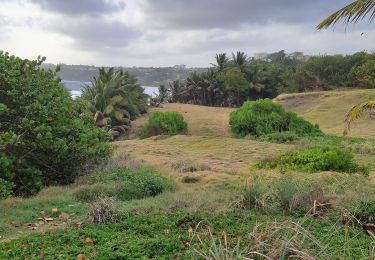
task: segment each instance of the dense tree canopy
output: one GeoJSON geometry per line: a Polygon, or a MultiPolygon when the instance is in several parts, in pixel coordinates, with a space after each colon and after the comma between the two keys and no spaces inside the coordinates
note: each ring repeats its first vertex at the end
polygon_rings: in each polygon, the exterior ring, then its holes
{"type": "Polygon", "coordinates": [[[232,53],[231,60],[226,53],[217,54],[211,68],[204,72],[192,72],[185,81],[176,80],[170,83],[168,87],[163,86],[159,91],[163,94],[158,98],[162,101],[189,103],[212,106],[240,106],[244,101],[262,98],[275,98],[279,93],[324,90],[347,87],[375,88],[375,53],[360,52],[350,55],[335,55],[315,56],[306,60],[294,58],[282,51],[267,55],[264,59],[249,58],[245,53],[241,52],[232,53]]]}

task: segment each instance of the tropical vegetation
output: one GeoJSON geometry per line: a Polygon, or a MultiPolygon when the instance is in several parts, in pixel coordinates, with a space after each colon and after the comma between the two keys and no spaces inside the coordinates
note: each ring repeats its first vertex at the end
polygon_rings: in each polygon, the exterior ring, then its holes
{"type": "Polygon", "coordinates": [[[95,120],[97,126],[108,129],[113,137],[126,133],[129,129],[130,121],[147,111],[147,107],[148,95],[144,93],[144,89],[137,83],[137,79],[126,71],[118,70],[116,72],[114,68],[105,69],[100,67],[99,72],[99,76],[94,78],[91,84],[85,86],[82,96],[83,100],[88,101],[88,108],[95,120]]]}
{"type": "Polygon", "coordinates": [[[375,88],[375,53],[360,52],[350,55],[334,55],[314,56],[306,59],[301,57],[297,58],[282,51],[266,55],[263,59],[250,58],[243,52],[232,53],[231,57],[224,53],[216,55],[214,64],[206,72],[192,72],[186,80],[173,80],[167,86],[163,85],[159,87],[159,97],[155,98],[154,103],[176,102],[212,106],[227,106],[238,107],[248,100],[255,100],[261,98],[273,98],[282,93],[291,92],[299,92],[336,89],[337,88],[375,88]]]}

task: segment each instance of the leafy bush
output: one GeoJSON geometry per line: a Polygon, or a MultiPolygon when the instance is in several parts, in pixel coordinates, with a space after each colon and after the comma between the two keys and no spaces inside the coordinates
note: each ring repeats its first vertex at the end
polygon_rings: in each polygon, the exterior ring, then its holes
{"type": "Polygon", "coordinates": [[[153,169],[145,167],[141,167],[137,169],[131,169],[127,167],[119,167],[107,171],[95,173],[92,178],[92,185],[85,185],[79,188],[74,194],[77,200],[86,202],[90,202],[94,201],[101,196],[114,197],[122,201],[126,201],[134,199],[138,199],[153,196],[155,196],[172,187],[172,183],[167,178],[162,176],[153,169]]]}
{"type": "Polygon", "coordinates": [[[184,133],[187,131],[187,124],[183,117],[181,113],[171,111],[169,112],[153,112],[149,117],[147,124],[143,127],[139,133],[140,137],[145,138],[156,135],[163,134],[170,135],[174,135],[184,133]]]}
{"type": "Polygon", "coordinates": [[[368,176],[369,172],[368,167],[361,167],[355,162],[353,154],[348,150],[347,150],[332,146],[319,146],[305,149],[305,150],[293,152],[288,152],[280,156],[273,161],[264,162],[259,163],[255,166],[262,168],[262,167],[269,168],[283,168],[308,172],[331,171],[353,173],[359,172],[368,176]]]}
{"type": "Polygon", "coordinates": [[[230,114],[230,120],[229,122],[231,130],[237,137],[244,137],[248,135],[257,137],[266,136],[265,138],[276,139],[280,140],[284,139],[288,140],[293,139],[297,136],[323,135],[318,126],[319,125],[314,125],[307,121],[299,117],[294,113],[285,111],[280,104],[275,104],[269,99],[262,99],[264,100],[251,101],[247,101],[238,109],[230,114]],[[283,132],[288,132],[288,134],[282,135],[275,135],[283,132]]]}
{"type": "Polygon", "coordinates": [[[84,165],[88,162],[92,163],[109,155],[110,147],[106,142],[107,136],[103,131],[95,127],[93,120],[75,110],[74,102],[57,78],[54,71],[41,69],[40,66],[44,59],[33,61],[25,60],[0,52],[0,178],[13,184],[14,195],[32,195],[45,185],[71,183],[80,173],[84,165]]]}
{"type": "Polygon", "coordinates": [[[12,195],[13,185],[13,184],[9,182],[2,179],[0,179],[0,199],[3,199],[11,196],[12,195]]]}

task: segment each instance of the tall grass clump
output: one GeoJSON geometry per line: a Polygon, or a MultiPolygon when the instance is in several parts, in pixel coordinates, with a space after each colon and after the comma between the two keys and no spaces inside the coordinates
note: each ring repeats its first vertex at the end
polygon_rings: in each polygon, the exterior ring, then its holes
{"type": "Polygon", "coordinates": [[[114,199],[110,197],[100,196],[97,201],[94,202],[90,204],[86,222],[89,224],[99,224],[114,223],[118,222],[119,218],[119,214],[117,209],[115,203],[114,199]]]}
{"type": "Polygon", "coordinates": [[[361,173],[365,175],[369,175],[369,171],[368,167],[360,166],[358,164],[354,159],[353,153],[348,150],[333,146],[317,146],[298,151],[284,153],[274,160],[263,162],[256,164],[256,167],[263,168],[272,168],[270,169],[279,168],[288,169],[312,173],[313,172],[330,171],[350,173],[361,173]]]}
{"type": "Polygon", "coordinates": [[[325,193],[321,186],[321,182],[314,180],[299,177],[293,174],[286,174],[278,177],[268,178],[267,177],[253,176],[246,187],[240,200],[235,203],[235,208],[252,209],[267,213],[278,213],[283,212],[291,214],[304,215],[313,207],[314,203],[324,204],[327,200],[325,193]]]}
{"type": "Polygon", "coordinates": [[[140,130],[139,135],[142,138],[146,138],[152,136],[163,134],[168,135],[175,135],[179,134],[186,133],[187,129],[187,124],[183,117],[181,113],[173,111],[166,112],[153,112],[149,117],[148,121],[144,127],[140,130]]]}
{"type": "Polygon", "coordinates": [[[238,109],[230,114],[230,120],[229,122],[231,130],[237,137],[254,136],[254,137],[272,140],[274,139],[279,140],[285,140],[290,141],[298,137],[321,135],[323,134],[318,125],[314,125],[291,112],[286,112],[280,104],[275,104],[269,99],[261,99],[256,101],[247,101],[238,109]]]}

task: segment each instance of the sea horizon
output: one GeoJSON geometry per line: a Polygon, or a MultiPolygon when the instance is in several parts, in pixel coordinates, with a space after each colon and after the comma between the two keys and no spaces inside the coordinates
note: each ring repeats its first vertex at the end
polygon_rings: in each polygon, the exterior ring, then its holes
{"type": "MultiPolygon", "coordinates": [[[[74,98],[81,96],[83,87],[86,85],[92,84],[90,83],[92,82],[78,81],[66,80],[62,80],[62,83],[66,89],[70,92],[71,96],[74,98]]],[[[145,91],[144,92],[149,95],[149,96],[154,97],[158,95],[158,87],[154,86],[141,86],[143,87],[145,91]]]]}

